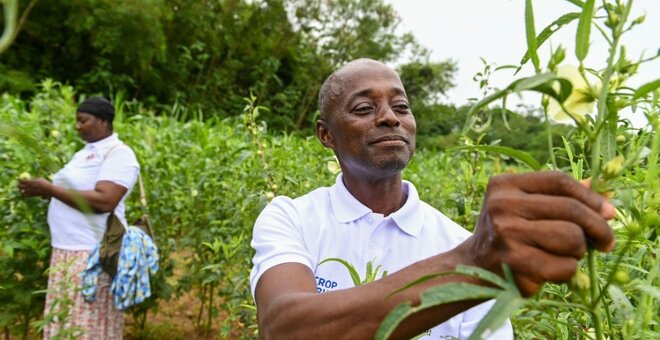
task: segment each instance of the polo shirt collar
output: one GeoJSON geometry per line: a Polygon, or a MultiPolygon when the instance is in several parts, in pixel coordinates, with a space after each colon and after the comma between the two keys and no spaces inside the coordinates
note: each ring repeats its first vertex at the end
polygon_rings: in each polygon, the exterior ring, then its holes
{"type": "MultiPolygon", "coordinates": [[[[336,184],[330,189],[330,199],[332,210],[336,218],[339,223],[348,223],[359,219],[373,212],[372,210],[361,203],[349,192],[344,183],[342,174],[339,174],[336,179],[336,184]]],[[[413,184],[404,180],[402,185],[403,190],[408,196],[403,206],[398,210],[390,215],[394,223],[403,231],[412,236],[417,237],[421,231],[423,220],[419,214],[419,209],[420,202],[417,190],[413,184]]]]}
{"type": "Polygon", "coordinates": [[[118,133],[114,133],[109,136],[105,138],[95,142],[89,143],[86,144],[86,147],[92,149],[100,150],[111,147],[119,143],[118,133]]]}

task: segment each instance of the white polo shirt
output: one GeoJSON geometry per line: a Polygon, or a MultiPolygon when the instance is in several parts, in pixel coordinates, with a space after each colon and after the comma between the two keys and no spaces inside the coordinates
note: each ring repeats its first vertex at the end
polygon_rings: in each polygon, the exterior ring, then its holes
{"type": "MultiPolygon", "coordinates": [[[[309,267],[316,275],[317,293],[355,287],[348,271],[344,266],[336,262],[318,263],[329,258],[340,258],[352,264],[364,279],[367,262],[372,261],[373,267],[382,266],[379,275],[385,270],[390,274],[419,261],[450,250],[469,237],[470,233],[426,203],[421,201],[413,184],[403,181],[403,190],[409,195],[403,207],[386,217],[381,214],[375,213],[352,196],[343,183],[342,176],[339,175],[334,186],[320,188],[296,199],[281,196],[277,197],[264,209],[255,222],[252,245],[256,252],[250,277],[251,288],[253,296],[259,278],[267,270],[281,263],[299,263],[309,267]]],[[[429,339],[454,337],[460,339],[467,338],[492,305],[492,301],[474,307],[433,328],[427,335],[429,339]]],[[[490,339],[513,339],[512,326],[508,323],[491,335],[490,339]]]]}
{"type": "MultiPolygon", "coordinates": [[[[139,170],[139,165],[133,151],[127,146],[121,142],[116,133],[104,139],[93,143],[87,143],[83,149],[77,152],[69,162],[52,177],[53,184],[67,188],[82,191],[94,189],[98,181],[111,181],[128,189],[115,209],[115,213],[126,227],[127,225],[125,215],[125,200],[130,193],[136,181],[139,170]]],[[[92,250],[101,239],[105,231],[107,218],[110,213],[94,214],[85,214],[52,197],[48,211],[48,222],[51,234],[51,243],[53,247],[68,250],[92,250]]]]}

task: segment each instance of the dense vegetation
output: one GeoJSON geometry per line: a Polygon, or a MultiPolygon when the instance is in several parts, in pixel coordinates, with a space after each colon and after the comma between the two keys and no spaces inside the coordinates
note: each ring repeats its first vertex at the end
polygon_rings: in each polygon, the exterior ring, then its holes
{"type": "MultiPolygon", "coordinates": [[[[257,118],[256,135],[250,132],[250,115],[224,119],[198,120],[183,120],[156,114],[141,107],[138,102],[123,102],[116,97],[119,109],[114,128],[123,140],[132,146],[140,161],[149,204],[149,216],[157,231],[159,247],[163,261],[157,279],[152,281],[157,285],[156,298],[133,312],[141,322],[140,313],[157,311],[154,307],[158,302],[191,292],[201,301],[199,326],[203,328],[208,325],[206,316],[229,315],[225,330],[248,335],[253,331],[239,328],[254,325],[254,311],[244,305],[253,305],[247,281],[252,253],[249,243],[253,221],[272,195],[298,196],[316,187],[332,185],[335,176],[327,167],[335,158],[313,138],[270,132],[257,118]]],[[[75,104],[73,88],[50,82],[43,82],[41,91],[28,102],[5,94],[0,100],[0,122],[12,122],[11,128],[4,126],[3,132],[13,137],[0,136],[1,173],[0,188],[3,194],[0,209],[2,228],[0,232],[0,302],[0,326],[13,335],[28,332],[30,322],[42,317],[44,295],[33,292],[45,289],[45,271],[49,256],[49,238],[45,215],[48,203],[37,198],[21,199],[16,187],[18,177],[23,171],[35,176],[47,177],[63,165],[82,144],[73,127],[75,104]]],[[[404,176],[417,183],[422,198],[466,225],[471,226],[487,179],[493,172],[518,171],[495,158],[497,168],[475,165],[474,154],[446,154],[420,150],[404,176]],[[453,162],[462,162],[460,167],[453,166],[453,162]]],[[[129,221],[140,217],[138,195],[134,193],[129,204],[129,221]]]]}
{"type": "MultiPolygon", "coordinates": [[[[533,77],[514,80],[508,88],[491,90],[480,102],[462,108],[442,102],[442,94],[451,87],[456,66],[450,61],[432,62],[410,35],[396,35],[398,19],[391,6],[377,0],[313,1],[309,0],[217,1],[156,0],[142,1],[79,0],[38,2],[19,2],[19,29],[13,44],[0,55],[0,178],[0,328],[6,337],[38,336],[39,327],[51,319],[43,315],[45,276],[50,250],[45,201],[20,198],[15,186],[21,173],[47,177],[61,167],[82,144],[73,129],[75,107],[83,97],[99,93],[110,96],[117,107],[115,130],[137,152],[147,190],[148,212],[157,233],[162,260],[153,299],[131,310],[131,335],[152,338],[191,336],[158,320],[178,298],[186,301],[199,336],[255,338],[255,312],[247,281],[252,253],[249,244],[253,220],[274,195],[298,196],[318,186],[332,185],[334,156],[311,137],[318,87],[333,68],[360,55],[392,62],[408,56],[407,62],[398,66],[419,126],[419,150],[403,176],[417,185],[421,198],[469,229],[473,228],[488,178],[494,174],[542,169],[561,169],[577,179],[593,178],[597,190],[612,193],[618,216],[612,224],[619,245],[613,254],[600,255],[591,251],[573,285],[547,285],[535,298],[522,301],[514,287],[505,287],[507,305],[521,307],[500,312],[500,319],[512,314],[518,338],[599,338],[651,339],[659,337],[660,204],[658,166],[660,118],[658,80],[633,89],[626,85],[642,61],[627,57],[619,38],[644,19],[629,18],[631,2],[607,1],[600,7],[593,0],[575,1],[575,13],[568,13],[538,34],[534,28],[532,1],[526,0],[528,52],[521,64],[535,67],[533,77]],[[579,21],[576,39],[579,81],[563,74],[566,50],[557,45],[544,66],[535,51],[553,32],[572,21],[579,21]],[[525,90],[544,94],[540,108],[518,113],[496,107],[496,101],[525,90]],[[612,45],[605,63],[592,68],[581,64],[588,51],[591,25],[612,45]],[[550,124],[549,119],[582,104],[591,105],[594,115],[570,113],[574,127],[550,124]],[[649,125],[637,129],[618,116],[621,110],[634,110],[648,119],[649,125]],[[581,84],[595,76],[602,85],[581,84]]],[[[135,193],[129,203],[129,221],[141,214],[135,193]]]]}
{"type": "MultiPolygon", "coordinates": [[[[15,43],[0,55],[0,90],[27,98],[35,94],[42,79],[47,78],[71,85],[81,93],[135,98],[159,115],[173,115],[183,119],[236,117],[242,113],[243,98],[254,94],[261,104],[271,109],[260,117],[274,131],[285,131],[305,135],[311,135],[317,111],[317,96],[320,85],[334,68],[357,57],[368,57],[387,62],[406,60],[398,68],[420,125],[420,147],[443,148],[457,145],[457,138],[465,120],[466,109],[445,102],[444,93],[452,87],[456,66],[451,60],[437,62],[429,60],[428,51],[418,44],[412,35],[398,33],[400,20],[392,7],[381,0],[357,1],[266,0],[258,1],[233,0],[215,1],[165,0],[133,1],[88,0],[58,1],[19,1],[19,13],[26,19],[15,37],[15,43]]],[[[503,133],[502,143],[516,147],[523,146],[543,162],[548,159],[544,135],[538,133],[540,119],[523,111],[508,116],[515,128],[503,133]],[[518,142],[530,138],[534,141],[522,145],[518,142]]],[[[557,143],[569,129],[556,130],[557,143]]]]}

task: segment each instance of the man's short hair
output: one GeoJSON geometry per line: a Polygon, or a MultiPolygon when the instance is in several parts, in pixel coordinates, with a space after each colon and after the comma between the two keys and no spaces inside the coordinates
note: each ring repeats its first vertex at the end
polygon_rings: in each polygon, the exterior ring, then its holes
{"type": "Polygon", "coordinates": [[[332,94],[332,86],[335,82],[339,80],[339,74],[348,68],[358,63],[369,62],[377,63],[383,65],[384,64],[376,60],[368,58],[360,58],[351,61],[345,64],[330,74],[326,79],[322,85],[320,89],[318,98],[318,102],[320,113],[320,119],[327,120],[329,119],[331,102],[335,99],[334,97],[339,94],[332,94]]]}

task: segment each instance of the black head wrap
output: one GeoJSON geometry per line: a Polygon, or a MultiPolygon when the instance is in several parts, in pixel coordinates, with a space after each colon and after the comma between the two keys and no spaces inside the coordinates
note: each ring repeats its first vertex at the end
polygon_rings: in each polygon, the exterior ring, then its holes
{"type": "Polygon", "coordinates": [[[107,121],[112,122],[115,115],[115,111],[113,106],[111,102],[101,97],[92,97],[87,99],[78,107],[77,112],[81,112],[90,114],[107,121]]]}

